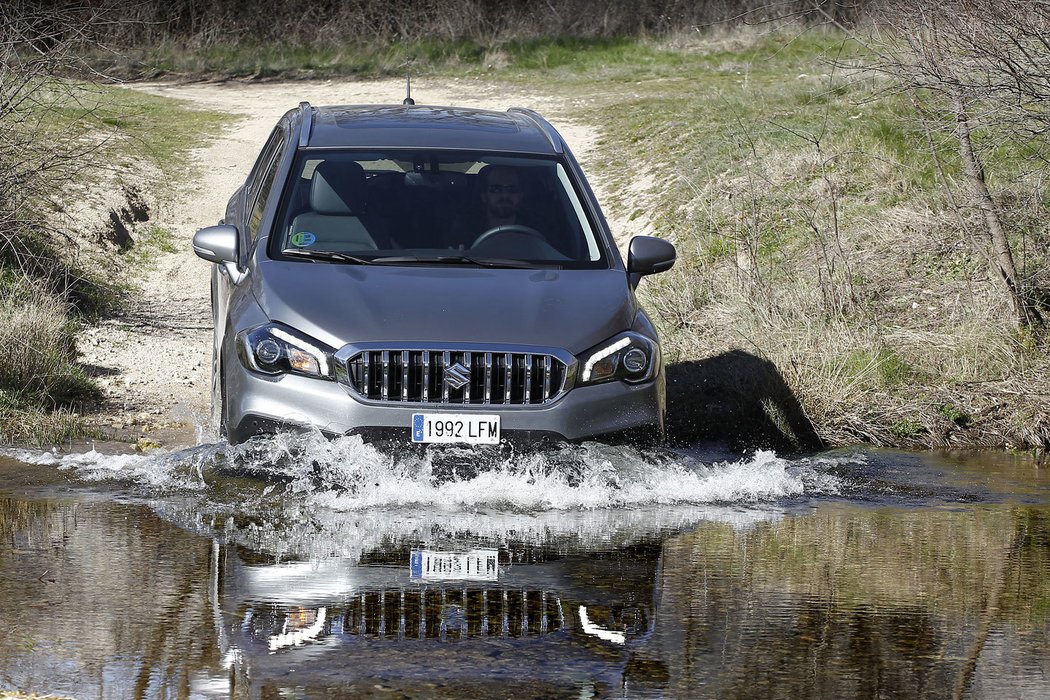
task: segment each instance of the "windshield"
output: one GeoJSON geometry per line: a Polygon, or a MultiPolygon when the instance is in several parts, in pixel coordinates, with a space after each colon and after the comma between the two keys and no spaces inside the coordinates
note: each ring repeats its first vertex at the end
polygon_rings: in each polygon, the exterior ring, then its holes
{"type": "Polygon", "coordinates": [[[298,155],[272,241],[271,254],[288,259],[365,264],[452,264],[521,267],[591,268],[607,266],[602,248],[564,166],[556,159],[483,153],[423,151],[413,149],[378,152],[308,151],[298,155]]]}

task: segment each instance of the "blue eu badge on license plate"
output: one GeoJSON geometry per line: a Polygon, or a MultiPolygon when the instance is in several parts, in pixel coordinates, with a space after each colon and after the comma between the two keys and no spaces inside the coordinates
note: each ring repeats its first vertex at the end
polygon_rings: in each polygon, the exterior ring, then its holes
{"type": "Polygon", "coordinates": [[[424,414],[413,414],[412,435],[412,442],[424,442],[424,414]]]}

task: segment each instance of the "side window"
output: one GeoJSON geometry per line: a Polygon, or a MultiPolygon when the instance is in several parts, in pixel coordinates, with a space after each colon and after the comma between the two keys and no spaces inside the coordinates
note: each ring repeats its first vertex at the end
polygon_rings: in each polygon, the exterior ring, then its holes
{"type": "Polygon", "coordinates": [[[250,239],[257,239],[262,218],[284,150],[284,144],[283,135],[279,132],[275,132],[260,158],[256,168],[262,167],[261,172],[256,173],[248,193],[248,210],[247,217],[250,239]]]}
{"type": "Polygon", "coordinates": [[[246,194],[246,207],[252,202],[255,193],[261,180],[261,175],[272,159],[274,152],[282,140],[282,134],[281,127],[277,126],[271,133],[253,165],[251,170],[247,179],[248,184],[246,194]]]}

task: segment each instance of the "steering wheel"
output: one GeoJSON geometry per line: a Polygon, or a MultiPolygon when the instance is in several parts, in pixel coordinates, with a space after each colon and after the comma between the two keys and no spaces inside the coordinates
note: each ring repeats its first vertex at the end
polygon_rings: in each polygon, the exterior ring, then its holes
{"type": "Polygon", "coordinates": [[[494,227],[485,231],[477,237],[469,248],[474,248],[483,243],[497,236],[505,234],[514,233],[522,234],[536,238],[546,243],[546,238],[538,231],[528,226],[517,224],[507,224],[494,227]]]}

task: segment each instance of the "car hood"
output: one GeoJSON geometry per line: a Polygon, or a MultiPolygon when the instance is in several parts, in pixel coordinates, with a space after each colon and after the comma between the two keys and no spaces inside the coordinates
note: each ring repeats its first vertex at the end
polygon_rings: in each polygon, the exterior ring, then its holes
{"type": "Polygon", "coordinates": [[[517,344],[557,347],[577,354],[632,326],[637,309],[624,272],[615,270],[531,270],[417,266],[401,267],[264,261],[253,278],[253,290],[264,312],[273,320],[285,323],[337,349],[346,343],[387,342],[398,344],[417,342],[517,344]]]}

